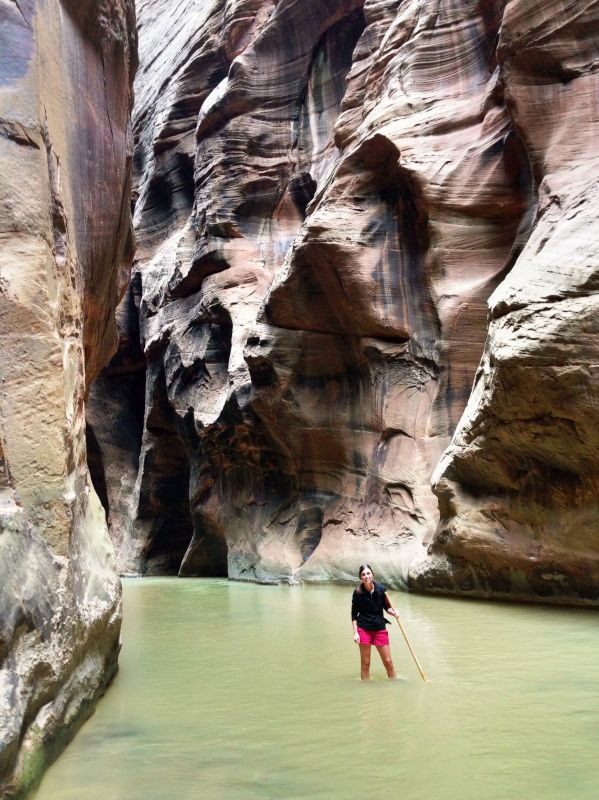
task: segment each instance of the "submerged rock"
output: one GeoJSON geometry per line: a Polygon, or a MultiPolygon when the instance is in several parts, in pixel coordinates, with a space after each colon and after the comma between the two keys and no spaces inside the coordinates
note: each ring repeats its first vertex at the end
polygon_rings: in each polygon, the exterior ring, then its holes
{"type": "Polygon", "coordinates": [[[90,483],[86,460],[84,404],[88,385],[116,349],[115,306],[126,285],[132,245],[129,205],[132,146],[129,120],[136,47],[133,2],[113,0],[101,3],[49,0],[45,2],[4,3],[0,10],[0,350],[0,795],[20,798],[36,785],[45,766],[53,760],[89,714],[116,670],[120,627],[120,587],[102,505],[90,483]]]}

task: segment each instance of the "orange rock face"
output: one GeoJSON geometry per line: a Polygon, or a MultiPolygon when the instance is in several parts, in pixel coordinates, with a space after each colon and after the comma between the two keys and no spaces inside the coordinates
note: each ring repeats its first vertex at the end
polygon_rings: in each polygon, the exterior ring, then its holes
{"type": "Polygon", "coordinates": [[[117,342],[114,309],[127,283],[132,250],[130,209],[132,143],[130,116],[136,43],[133,2],[110,0],[101,3],[47,0],[0,4],[0,354],[0,796],[23,798],[89,714],[116,670],[120,627],[120,587],[104,512],[89,480],[85,442],[85,398],[90,383],[114,352],[117,342]]]}
{"type": "MultiPolygon", "coordinates": [[[[105,428],[100,415],[92,422],[121,569],[136,573],[222,574],[255,580],[353,579],[358,564],[369,559],[386,582],[423,589],[590,602],[596,598],[592,526],[597,506],[594,485],[593,225],[595,93],[594,45],[599,19],[598,4],[479,0],[218,1],[200,10],[184,2],[173,13],[165,0],[146,0],[139,5],[141,66],[137,83],[135,220],[138,242],[135,294],[143,352],[128,360],[146,380],[143,428],[132,450],[120,447],[121,479],[105,478],[121,435],[105,428]]],[[[131,396],[118,400],[121,432],[139,415],[131,396]]]]}

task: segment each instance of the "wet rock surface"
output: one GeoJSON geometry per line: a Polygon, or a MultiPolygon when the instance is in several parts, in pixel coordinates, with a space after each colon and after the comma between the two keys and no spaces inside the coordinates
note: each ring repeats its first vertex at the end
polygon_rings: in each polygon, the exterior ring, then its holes
{"type": "Polygon", "coordinates": [[[116,670],[120,624],[120,587],[104,512],[91,486],[86,461],[84,403],[89,384],[114,352],[117,340],[113,309],[127,284],[132,245],[130,201],[132,142],[129,120],[136,45],[134,10],[131,2],[78,3],[49,1],[1,4],[0,9],[0,418],[0,795],[8,798],[25,796],[89,714],[116,670]]]}

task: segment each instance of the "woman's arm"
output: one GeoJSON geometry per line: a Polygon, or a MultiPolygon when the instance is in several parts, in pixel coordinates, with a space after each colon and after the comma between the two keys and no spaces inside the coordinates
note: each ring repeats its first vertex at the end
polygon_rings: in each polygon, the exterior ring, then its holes
{"type": "Polygon", "coordinates": [[[357,615],[358,615],[356,598],[355,591],[352,597],[352,604],[351,613],[353,632],[353,640],[357,643],[359,643],[359,634],[357,628],[357,615]]]}
{"type": "Polygon", "coordinates": [[[387,605],[386,611],[392,616],[396,617],[397,618],[399,617],[399,613],[392,605],[389,597],[387,593],[385,592],[384,594],[387,605]]]}

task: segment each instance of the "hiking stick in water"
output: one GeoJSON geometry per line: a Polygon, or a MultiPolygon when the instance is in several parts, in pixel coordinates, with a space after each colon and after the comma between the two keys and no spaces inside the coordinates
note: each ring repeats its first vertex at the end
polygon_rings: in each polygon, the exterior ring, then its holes
{"type": "MultiPolygon", "coordinates": [[[[399,619],[399,617],[395,617],[398,624],[408,647],[416,665],[422,677],[423,681],[427,682],[428,680],[417,658],[407,635],[399,619]]],[[[385,596],[388,602],[390,607],[394,608],[393,607],[386,593],[385,592],[385,596]]]]}

